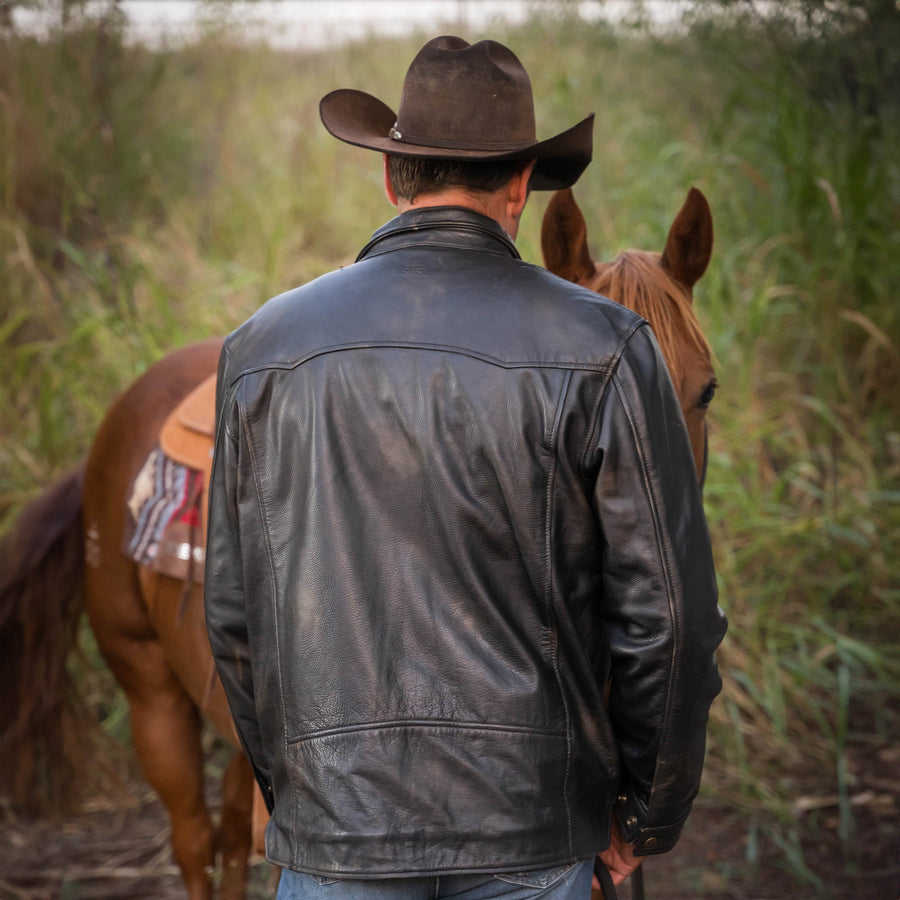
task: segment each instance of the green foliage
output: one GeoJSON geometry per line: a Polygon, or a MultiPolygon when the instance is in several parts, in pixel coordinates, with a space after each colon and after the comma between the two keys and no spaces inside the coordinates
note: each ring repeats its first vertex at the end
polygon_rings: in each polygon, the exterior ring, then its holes
{"type": "MultiPolygon", "coordinates": [[[[821,876],[805,862],[798,799],[837,796],[837,827],[848,866],[857,861],[855,795],[864,748],[883,748],[897,722],[900,525],[900,306],[900,74],[897,6],[891,2],[811,2],[781,5],[781,17],[758,18],[747,3],[707,3],[681,30],[660,38],[641,28],[621,32],[577,19],[571,5],[504,35],[532,72],[542,136],[597,112],[595,160],[576,189],[598,259],[631,245],[661,250],[669,224],[692,183],[709,197],[716,224],[715,259],[696,292],[697,310],[714,347],[721,390],[711,413],[711,454],[706,495],[722,596],[732,626],[719,658],[726,690],[714,706],[707,788],[749,814],[748,858],[755,856],[760,829],[774,841],[789,871],[818,890],[821,876]]],[[[112,396],[170,348],[233,328],[268,297],[349,261],[391,210],[383,198],[378,157],[333,141],[318,122],[317,99],[336,86],[358,86],[395,104],[403,74],[421,39],[374,40],[323,53],[288,53],[232,43],[221,28],[180,49],[127,47],[115,20],[90,22],[38,41],[0,32],[0,522],[8,525],[25,498],[83,455],[112,396]]],[[[524,257],[539,261],[539,226],[546,197],[534,196],[518,239],[524,257]]]]}
{"type": "Polygon", "coordinates": [[[851,796],[866,764],[864,745],[885,747],[895,720],[900,661],[894,639],[900,619],[900,531],[898,430],[900,359],[898,310],[900,225],[900,95],[877,61],[896,57],[900,12],[884,13],[877,32],[872,19],[822,19],[812,32],[786,19],[743,20],[739,28],[724,30],[707,20],[672,45],[721,78],[704,142],[705,172],[717,182],[711,201],[716,218],[718,253],[697,302],[719,358],[720,400],[715,407],[706,498],[723,598],[732,626],[720,659],[727,683],[723,700],[715,709],[710,773],[717,790],[770,817],[767,829],[794,875],[821,891],[822,883],[802,860],[797,793],[838,795],[838,831],[847,865],[861,864],[851,796]],[[860,724],[876,708],[886,713],[860,724]]]}

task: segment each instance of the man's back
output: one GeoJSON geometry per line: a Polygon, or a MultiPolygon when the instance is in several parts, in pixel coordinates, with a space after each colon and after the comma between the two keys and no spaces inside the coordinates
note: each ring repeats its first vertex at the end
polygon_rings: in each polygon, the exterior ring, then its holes
{"type": "MultiPolygon", "coordinates": [[[[228,341],[219,378],[235,468],[241,555],[255,562],[242,575],[253,584],[260,641],[256,704],[280,713],[262,722],[272,766],[292,787],[275,805],[268,856],[303,871],[324,874],[458,872],[542,865],[583,857],[607,838],[608,810],[602,801],[620,781],[618,753],[601,697],[610,662],[600,615],[604,600],[604,534],[592,501],[611,378],[633,338],[646,367],[661,366],[641,320],[625,309],[522,262],[500,228],[475,212],[439,208],[401,215],[377,234],[358,263],[272,301],[228,341]]],[[[670,617],[666,593],[649,597],[645,614],[667,660],[672,650],[656,619],[670,617]]],[[[657,543],[654,522],[644,520],[634,553],[657,543]]],[[[622,467],[628,483],[640,484],[645,474],[631,463],[622,467]]]]}

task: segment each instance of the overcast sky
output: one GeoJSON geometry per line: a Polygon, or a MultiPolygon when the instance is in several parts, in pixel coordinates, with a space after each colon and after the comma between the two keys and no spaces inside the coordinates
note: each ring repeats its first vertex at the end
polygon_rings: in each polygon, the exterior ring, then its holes
{"type": "MultiPolygon", "coordinates": [[[[473,36],[499,19],[514,23],[522,20],[542,5],[559,6],[559,0],[257,0],[253,2],[235,0],[227,6],[229,16],[241,23],[242,33],[254,38],[263,38],[278,46],[316,46],[364,37],[369,33],[400,34],[416,28],[437,33],[447,24],[461,26],[473,36]]],[[[139,40],[154,43],[161,39],[187,38],[196,33],[198,19],[216,9],[215,5],[194,0],[119,0],[129,20],[132,34],[139,40]]],[[[634,7],[634,0],[606,0],[602,3],[577,0],[569,0],[570,5],[587,18],[619,19],[634,7]]],[[[675,19],[689,0],[645,0],[643,7],[660,23],[675,19]]],[[[16,23],[27,29],[40,29],[40,18],[19,10],[16,23]]]]}

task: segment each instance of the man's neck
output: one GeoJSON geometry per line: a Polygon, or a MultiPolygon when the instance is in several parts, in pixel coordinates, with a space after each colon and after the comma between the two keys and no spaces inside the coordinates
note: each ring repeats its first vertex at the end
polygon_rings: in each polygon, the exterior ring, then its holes
{"type": "Polygon", "coordinates": [[[450,188],[442,191],[419,196],[414,201],[398,200],[398,212],[403,213],[411,210],[442,206],[456,206],[472,210],[497,221],[514,241],[519,224],[507,215],[505,199],[496,193],[476,193],[450,188]]]}

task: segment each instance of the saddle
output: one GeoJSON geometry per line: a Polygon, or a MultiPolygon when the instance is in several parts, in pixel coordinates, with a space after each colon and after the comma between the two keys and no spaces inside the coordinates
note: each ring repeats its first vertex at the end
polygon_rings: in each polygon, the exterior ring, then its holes
{"type": "Polygon", "coordinates": [[[204,489],[208,487],[209,475],[211,471],[214,430],[216,375],[214,374],[203,381],[186,396],[169,415],[162,428],[159,439],[162,451],[172,460],[204,473],[204,489]]]}
{"type": "Polygon", "coordinates": [[[196,510],[188,517],[174,520],[167,525],[159,542],[159,549],[152,566],[159,572],[189,582],[203,582],[207,525],[207,509],[214,437],[216,375],[214,373],[198,385],[172,411],[164,423],[159,436],[159,450],[167,460],[184,467],[192,472],[190,494],[186,502],[196,510]]]}

